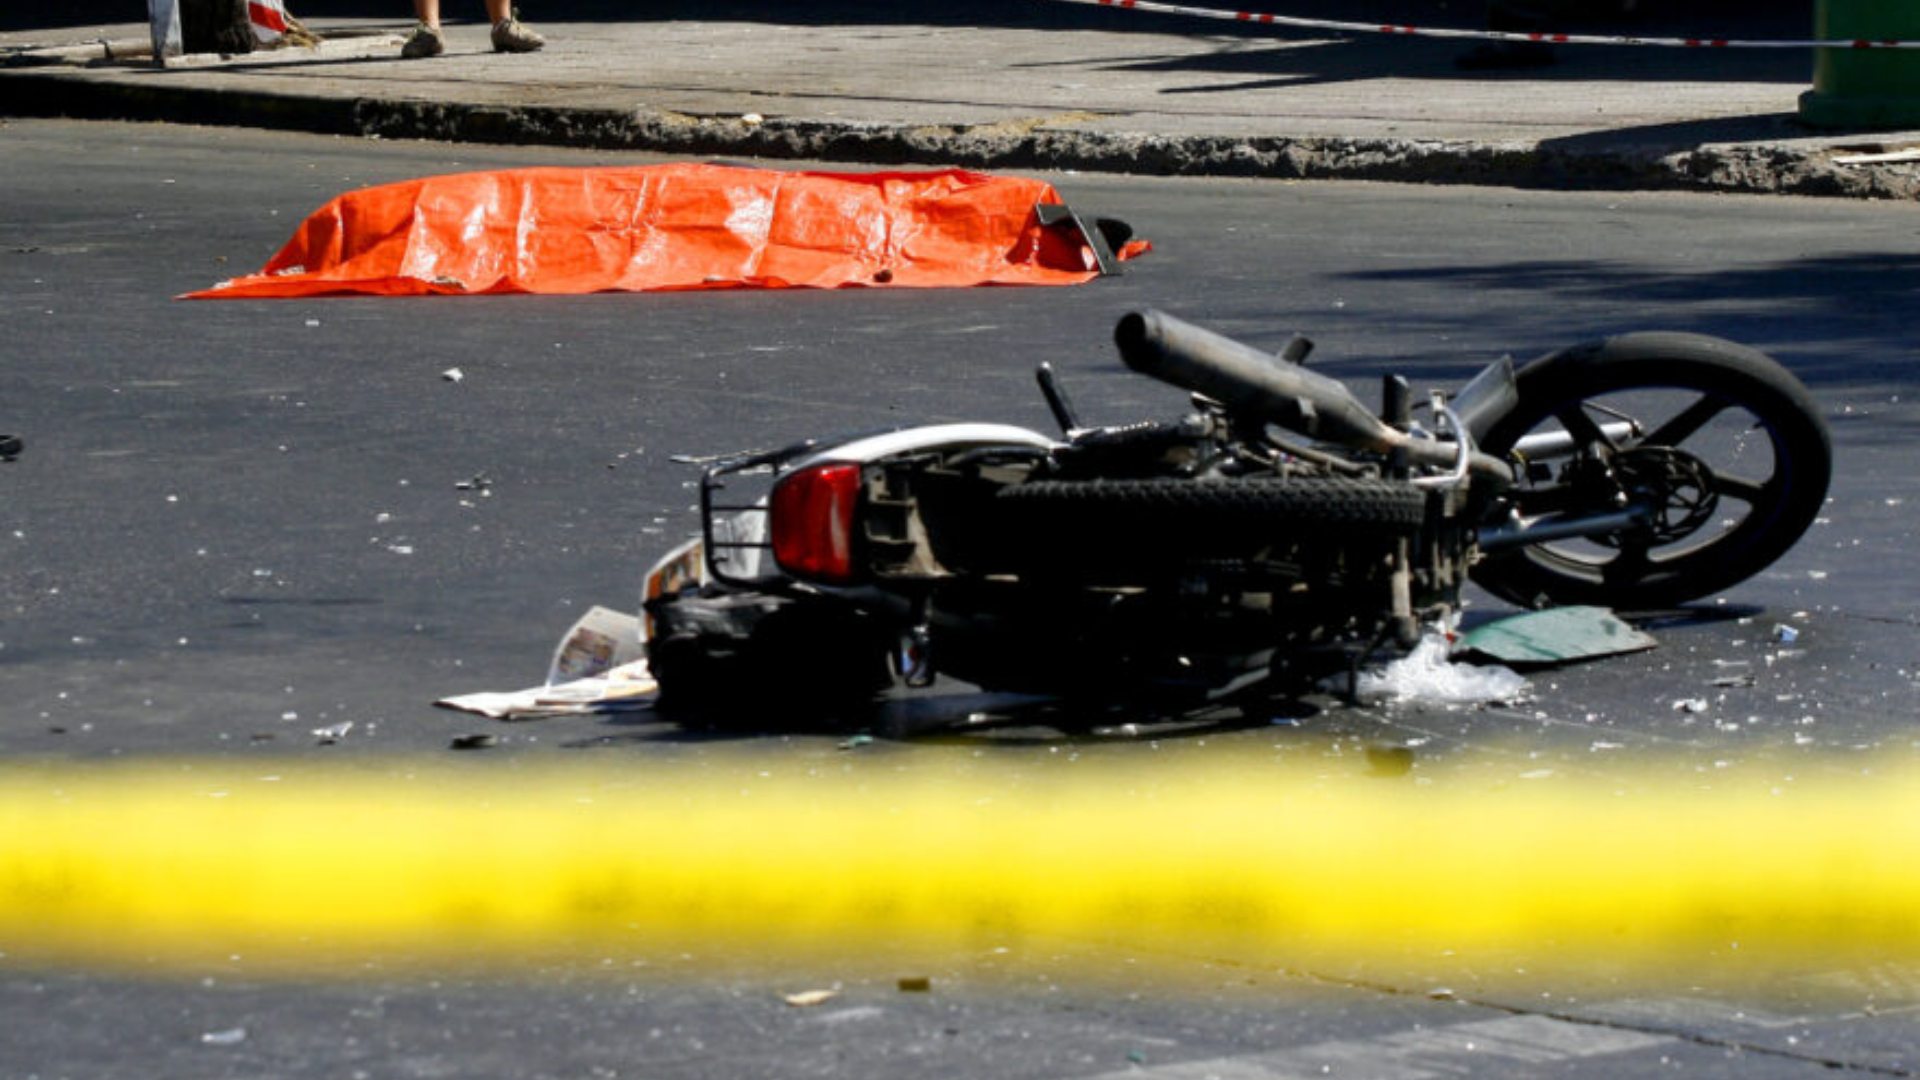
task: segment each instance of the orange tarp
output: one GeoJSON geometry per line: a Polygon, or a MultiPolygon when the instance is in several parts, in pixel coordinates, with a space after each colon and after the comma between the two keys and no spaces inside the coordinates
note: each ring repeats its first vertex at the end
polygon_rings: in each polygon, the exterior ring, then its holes
{"type": "MultiPolygon", "coordinates": [[[[959,171],[852,173],[795,172],[709,165],[674,164],[639,167],[519,169],[422,178],[345,193],[314,212],[261,271],[188,296],[192,298],[292,297],[334,293],[390,295],[868,286],[919,287],[995,284],[1074,285],[1095,276],[1093,254],[1074,229],[1040,227],[1034,205],[1061,202],[1053,187],[1039,181],[959,171]]],[[[1149,248],[1136,241],[1119,254],[1128,258],[1149,248]]]]}

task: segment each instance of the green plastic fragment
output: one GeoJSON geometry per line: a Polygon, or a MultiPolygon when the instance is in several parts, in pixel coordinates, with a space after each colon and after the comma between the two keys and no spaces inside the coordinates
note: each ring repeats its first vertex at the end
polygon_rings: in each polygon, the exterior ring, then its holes
{"type": "Polygon", "coordinates": [[[1481,625],[1461,638],[1461,648],[1509,664],[1559,664],[1644,650],[1656,646],[1656,639],[1619,619],[1609,608],[1590,606],[1569,606],[1522,613],[1481,625]]]}

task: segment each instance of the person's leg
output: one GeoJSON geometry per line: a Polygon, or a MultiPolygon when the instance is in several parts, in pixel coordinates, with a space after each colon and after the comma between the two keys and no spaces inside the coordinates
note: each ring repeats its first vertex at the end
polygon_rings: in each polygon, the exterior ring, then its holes
{"type": "Polygon", "coordinates": [[[485,0],[486,11],[492,24],[492,42],[495,50],[501,52],[530,52],[544,47],[545,39],[519,21],[512,11],[512,0],[485,0]]]}
{"type": "Polygon", "coordinates": [[[444,52],[444,42],[440,30],[439,0],[413,0],[413,8],[419,24],[403,46],[402,57],[408,59],[427,58],[439,55],[444,52]]]}

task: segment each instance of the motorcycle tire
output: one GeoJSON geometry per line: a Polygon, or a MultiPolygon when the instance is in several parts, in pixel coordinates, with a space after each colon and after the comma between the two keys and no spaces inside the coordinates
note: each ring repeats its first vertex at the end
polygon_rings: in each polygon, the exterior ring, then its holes
{"type": "Polygon", "coordinates": [[[1233,544],[1272,537],[1276,530],[1364,531],[1383,536],[1412,535],[1425,520],[1426,493],[1406,483],[1369,478],[1264,476],[1221,479],[1160,478],[1031,481],[1002,489],[996,498],[1001,508],[1032,518],[1044,528],[1084,533],[1104,544],[1127,544],[1146,538],[1190,537],[1196,540],[1209,537],[1233,544]]]}
{"type": "MultiPolygon", "coordinates": [[[[1636,611],[1669,608],[1719,592],[1758,573],[1784,555],[1812,524],[1824,502],[1831,471],[1831,440],[1816,402],[1794,375],[1763,353],[1725,340],[1693,334],[1654,332],[1629,334],[1547,355],[1519,371],[1517,406],[1489,427],[1479,444],[1489,454],[1504,456],[1528,433],[1561,429],[1592,448],[1595,434],[1612,445],[1609,454],[1639,454],[1642,459],[1704,464],[1713,498],[1701,501],[1716,530],[1707,535],[1704,519],[1664,540],[1651,530],[1622,532],[1596,542],[1545,542],[1491,552],[1471,570],[1472,579],[1489,592],[1524,607],[1552,604],[1595,604],[1636,611]],[[1628,419],[1643,405],[1654,408],[1649,425],[1614,442],[1595,427],[1628,419]],[[1771,474],[1760,480],[1739,473],[1759,455],[1757,434],[1763,435],[1771,474]],[[1747,509],[1736,521],[1725,513],[1728,501],[1747,509]]],[[[1530,498],[1545,506],[1547,488],[1529,490],[1530,478],[1515,494],[1524,515],[1530,498]]]]}

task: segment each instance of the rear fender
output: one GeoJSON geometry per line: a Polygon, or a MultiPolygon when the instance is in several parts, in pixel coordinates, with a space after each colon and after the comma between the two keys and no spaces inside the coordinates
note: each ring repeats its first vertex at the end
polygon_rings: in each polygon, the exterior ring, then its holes
{"type": "MultiPolygon", "coordinates": [[[[943,451],[957,452],[1003,446],[1050,452],[1064,444],[1026,428],[990,423],[958,423],[917,427],[860,436],[834,444],[804,443],[777,452],[733,458],[710,467],[702,479],[702,533],[708,577],[732,588],[778,591],[794,589],[799,583],[779,570],[770,554],[768,497],[773,485],[786,475],[818,465],[843,462],[869,466],[897,457],[943,451]]],[[[807,588],[833,591],[835,587],[809,583],[807,588]]]]}
{"type": "Polygon", "coordinates": [[[873,435],[825,448],[793,462],[788,468],[797,469],[829,461],[841,461],[868,464],[896,456],[942,449],[965,450],[998,445],[1010,445],[1052,451],[1065,445],[1031,430],[1009,425],[986,423],[957,423],[916,427],[873,435]]]}

